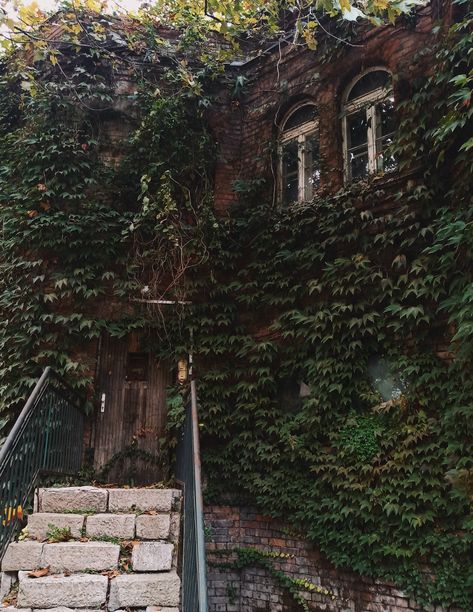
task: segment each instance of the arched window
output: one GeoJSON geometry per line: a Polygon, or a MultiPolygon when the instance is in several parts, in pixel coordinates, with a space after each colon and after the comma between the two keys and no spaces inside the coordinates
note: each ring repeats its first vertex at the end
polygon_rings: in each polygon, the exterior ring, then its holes
{"type": "Polygon", "coordinates": [[[305,201],[311,199],[315,190],[319,186],[320,178],[320,165],[318,127],[318,121],[316,107],[311,103],[304,102],[292,109],[286,116],[281,125],[279,144],[280,174],[280,191],[282,204],[287,205],[297,201],[305,201]]]}
{"type": "Polygon", "coordinates": [[[345,177],[347,181],[363,178],[372,173],[392,170],[397,166],[394,158],[385,154],[386,149],[392,141],[394,132],[394,101],[391,75],[383,68],[376,67],[356,78],[348,88],[345,94],[342,112],[342,119],[344,151],[345,177]]]}

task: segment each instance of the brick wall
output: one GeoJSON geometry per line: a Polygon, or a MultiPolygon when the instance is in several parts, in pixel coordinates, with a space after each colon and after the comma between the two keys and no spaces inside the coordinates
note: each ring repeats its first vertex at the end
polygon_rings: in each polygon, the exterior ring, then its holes
{"type": "MultiPolygon", "coordinates": [[[[207,506],[204,511],[207,537],[209,612],[300,612],[300,607],[296,606],[287,591],[282,589],[266,570],[256,567],[250,567],[237,571],[214,566],[233,558],[219,555],[217,551],[231,551],[236,548],[255,548],[259,550],[287,554],[288,558],[271,560],[275,568],[293,578],[306,580],[331,594],[305,592],[311,611],[342,612],[407,612],[422,610],[413,600],[390,584],[363,577],[353,572],[336,569],[315,547],[301,536],[294,533],[282,522],[260,514],[254,508],[233,506],[207,506]]],[[[430,607],[429,612],[445,612],[441,607],[430,607]]],[[[452,608],[447,612],[460,612],[452,608]]]]}
{"type": "MultiPolygon", "coordinates": [[[[370,67],[381,66],[392,72],[396,105],[410,96],[415,78],[428,74],[432,61],[432,48],[436,39],[431,30],[439,16],[430,5],[419,12],[417,23],[400,20],[395,25],[363,30],[352,45],[340,45],[337,58],[321,61],[318,53],[303,47],[284,46],[231,72],[231,77],[244,76],[246,81],[241,98],[237,104],[229,102],[218,110],[220,115],[216,132],[220,153],[216,171],[215,184],[216,208],[221,214],[236,199],[231,187],[236,179],[248,180],[266,178],[266,199],[275,201],[275,177],[277,173],[277,154],[275,149],[278,133],[278,124],[286,113],[300,100],[310,100],[315,103],[319,116],[319,134],[321,158],[321,188],[324,193],[335,193],[343,184],[343,157],[340,113],[343,94],[352,79],[370,67]]],[[[452,17],[448,11],[441,15],[446,22],[452,17]]]]}

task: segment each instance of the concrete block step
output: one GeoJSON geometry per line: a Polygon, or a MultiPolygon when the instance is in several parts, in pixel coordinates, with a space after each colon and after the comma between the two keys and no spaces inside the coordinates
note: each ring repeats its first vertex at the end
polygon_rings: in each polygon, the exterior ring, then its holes
{"type": "Polygon", "coordinates": [[[102,608],[106,601],[108,584],[107,576],[88,574],[73,574],[69,576],[53,575],[40,578],[29,578],[26,572],[20,572],[19,576],[18,607],[22,608],[49,609],[59,607],[96,609],[102,608]]]}
{"type": "Polygon", "coordinates": [[[42,513],[34,513],[28,516],[28,537],[34,538],[40,540],[46,539],[51,527],[62,529],[69,529],[73,538],[80,538],[83,530],[85,519],[84,515],[65,513],[42,513]]]}
{"type": "Polygon", "coordinates": [[[85,487],[75,487],[55,488],[39,489],[38,496],[38,503],[37,512],[61,513],[68,512],[79,514],[83,513],[106,512],[108,508],[108,490],[96,487],[87,486],[85,487]]]}
{"type": "Polygon", "coordinates": [[[41,560],[43,548],[43,543],[31,541],[24,541],[11,543],[8,547],[3,558],[1,566],[2,572],[17,572],[21,570],[31,571],[41,566],[41,560]]]}
{"type": "Polygon", "coordinates": [[[36,501],[35,513],[71,513],[75,514],[114,513],[138,513],[150,511],[164,512],[179,511],[180,507],[181,492],[176,489],[150,489],[146,488],[128,489],[108,489],[96,487],[87,486],[83,487],[43,488],[38,490],[36,501]]]}
{"type": "Polygon", "coordinates": [[[143,514],[136,517],[136,537],[141,539],[150,540],[164,540],[170,538],[171,524],[171,514],[163,514],[149,515],[143,514]]]}
{"type": "Polygon", "coordinates": [[[130,607],[135,607],[142,608],[150,606],[178,607],[180,594],[180,580],[175,570],[167,573],[135,574],[126,574],[118,576],[112,579],[110,585],[110,594],[108,607],[110,612],[130,607]]]}
{"type": "Polygon", "coordinates": [[[118,544],[96,541],[98,542],[70,542],[51,544],[44,544],[41,560],[41,567],[45,567],[49,566],[52,573],[67,571],[73,572],[94,571],[103,571],[117,568],[120,552],[120,548],[118,544]]]}
{"type": "Polygon", "coordinates": [[[135,538],[135,514],[95,514],[86,518],[86,527],[85,531],[87,537],[111,537],[128,540],[135,538]]]}
{"type": "Polygon", "coordinates": [[[44,609],[35,609],[35,611],[33,612],[102,612],[104,611],[100,609],[80,608],[71,608],[63,606],[60,606],[60,607],[44,609]]]}
{"type": "Polygon", "coordinates": [[[149,511],[170,512],[175,504],[179,501],[181,495],[180,491],[172,489],[110,489],[108,506],[109,512],[145,512],[149,511]]]}
{"type": "Polygon", "coordinates": [[[30,541],[24,541],[10,544],[2,562],[2,572],[23,571],[30,571],[35,569],[49,566],[51,573],[68,571],[72,572],[97,571],[104,571],[118,567],[120,549],[119,545],[106,542],[78,542],[74,541],[61,543],[42,543],[30,541]]]}
{"type": "Polygon", "coordinates": [[[174,547],[172,544],[159,542],[141,542],[133,546],[132,555],[132,567],[135,572],[148,572],[169,571],[172,566],[173,551],[174,547]]]}

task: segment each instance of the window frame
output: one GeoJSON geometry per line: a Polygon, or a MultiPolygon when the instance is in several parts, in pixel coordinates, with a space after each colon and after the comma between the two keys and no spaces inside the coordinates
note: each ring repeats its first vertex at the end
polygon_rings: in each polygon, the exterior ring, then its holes
{"type": "Polygon", "coordinates": [[[378,117],[376,112],[376,108],[379,103],[385,100],[392,99],[394,107],[395,100],[394,97],[394,90],[392,85],[393,75],[391,71],[385,66],[374,66],[355,76],[346,88],[343,96],[342,105],[342,132],[343,154],[344,180],[345,184],[352,182],[354,180],[351,175],[350,152],[354,147],[349,148],[348,127],[348,118],[359,111],[366,110],[367,132],[368,176],[383,171],[383,167],[379,168],[379,158],[383,151],[378,152],[377,143],[390,134],[378,136],[378,117]],[[372,90],[361,96],[349,101],[348,98],[355,85],[360,81],[368,74],[377,71],[388,73],[391,84],[391,88],[379,87],[372,90]]]}
{"type": "Polygon", "coordinates": [[[284,117],[280,124],[277,150],[278,154],[278,183],[279,203],[283,206],[310,200],[313,196],[314,192],[313,186],[309,184],[306,179],[305,143],[312,135],[319,141],[319,116],[316,114],[315,118],[291,129],[286,130],[285,126],[291,117],[302,108],[309,106],[313,107],[317,114],[317,106],[312,100],[304,100],[291,107],[284,117]],[[298,198],[289,204],[284,202],[284,169],[283,150],[285,145],[292,141],[296,141],[298,146],[298,198]]]}

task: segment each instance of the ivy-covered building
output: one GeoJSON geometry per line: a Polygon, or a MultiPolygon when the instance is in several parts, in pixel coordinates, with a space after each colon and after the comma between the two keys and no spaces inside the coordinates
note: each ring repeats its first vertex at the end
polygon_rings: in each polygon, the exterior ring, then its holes
{"type": "Polygon", "coordinates": [[[183,403],[177,372],[192,352],[198,387],[208,535],[210,610],[220,611],[353,610],[357,612],[431,609],[468,610],[473,607],[471,560],[472,380],[472,238],[472,2],[451,2],[434,1],[388,25],[354,24],[317,16],[315,39],[302,45],[288,19],[285,36],[269,44],[245,38],[237,50],[196,22],[181,31],[122,19],[85,15],[78,31],[76,15],[62,10],[44,30],[42,43],[2,61],[0,101],[0,208],[3,230],[0,240],[0,400],[6,427],[43,366],[52,365],[88,396],[87,477],[144,484],[170,479],[176,429],[182,421],[183,403]]]}

